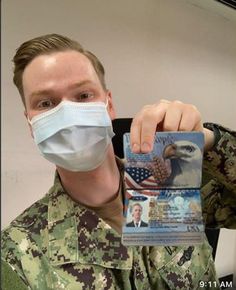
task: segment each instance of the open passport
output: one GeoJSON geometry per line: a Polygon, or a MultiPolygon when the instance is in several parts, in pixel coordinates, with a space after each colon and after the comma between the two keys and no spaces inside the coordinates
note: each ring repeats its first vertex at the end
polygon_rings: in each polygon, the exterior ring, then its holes
{"type": "Polygon", "coordinates": [[[158,132],[155,136],[153,151],[146,154],[134,154],[131,150],[129,133],[124,134],[125,180],[126,189],[125,214],[125,223],[122,230],[122,240],[124,245],[165,245],[198,244],[202,242],[204,234],[204,228],[202,214],[200,190],[202,173],[202,166],[204,139],[203,133],[199,132],[158,132]]]}

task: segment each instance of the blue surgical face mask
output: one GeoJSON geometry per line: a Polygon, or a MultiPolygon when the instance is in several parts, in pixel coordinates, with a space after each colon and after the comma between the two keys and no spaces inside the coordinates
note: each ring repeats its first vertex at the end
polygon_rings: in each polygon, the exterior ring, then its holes
{"type": "Polygon", "coordinates": [[[34,139],[41,153],[46,159],[55,164],[70,171],[77,171],[81,172],[93,170],[99,166],[105,159],[107,149],[111,142],[111,139],[114,135],[111,120],[107,111],[107,105],[102,102],[79,103],[68,101],[62,101],[58,106],[52,109],[34,117],[28,122],[31,123],[34,139]]]}

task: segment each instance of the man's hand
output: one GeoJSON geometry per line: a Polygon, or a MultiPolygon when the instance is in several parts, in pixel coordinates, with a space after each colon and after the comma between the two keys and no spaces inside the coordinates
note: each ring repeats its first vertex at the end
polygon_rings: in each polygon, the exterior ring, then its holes
{"type": "Polygon", "coordinates": [[[179,101],[175,101],[171,102],[163,99],[159,103],[151,105],[147,105],[143,107],[141,111],[134,117],[131,127],[131,141],[132,151],[135,153],[146,153],[150,152],[153,148],[154,138],[156,131],[200,131],[204,133],[205,141],[205,151],[209,150],[213,146],[214,142],[214,133],[207,129],[203,128],[203,126],[200,112],[197,109],[194,105],[189,104],[185,104],[179,101]]]}

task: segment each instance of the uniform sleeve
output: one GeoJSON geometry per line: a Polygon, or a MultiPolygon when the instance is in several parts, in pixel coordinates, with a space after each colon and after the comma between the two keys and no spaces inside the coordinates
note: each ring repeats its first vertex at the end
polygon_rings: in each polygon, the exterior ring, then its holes
{"type": "Polygon", "coordinates": [[[210,123],[206,123],[204,126],[214,131],[217,140],[213,148],[204,154],[203,169],[203,183],[202,192],[203,216],[207,227],[216,228],[224,227],[227,228],[236,229],[236,132],[219,125],[210,123]]]}
{"type": "Polygon", "coordinates": [[[21,264],[21,259],[22,257],[19,251],[18,242],[17,244],[16,237],[23,238],[23,232],[20,233],[18,228],[15,228],[9,225],[6,229],[1,232],[1,260],[2,280],[3,286],[4,284],[3,290],[22,289],[30,289],[24,275],[23,270],[21,264]],[[17,288],[13,285],[17,285],[17,288]]]}
{"type": "Polygon", "coordinates": [[[11,267],[8,263],[3,260],[1,260],[1,265],[2,283],[1,281],[2,290],[28,290],[30,289],[23,281],[18,275],[11,267]]]}

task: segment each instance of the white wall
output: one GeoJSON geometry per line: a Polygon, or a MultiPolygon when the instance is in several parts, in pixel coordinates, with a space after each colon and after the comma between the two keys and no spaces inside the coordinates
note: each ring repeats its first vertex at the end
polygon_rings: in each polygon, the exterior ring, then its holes
{"type": "MultiPolygon", "coordinates": [[[[40,157],[30,136],[26,121],[23,115],[23,108],[18,94],[12,83],[12,67],[11,60],[17,47],[24,41],[39,35],[56,32],[79,40],[84,46],[92,51],[102,60],[106,69],[108,87],[112,90],[117,110],[118,117],[133,116],[144,104],[156,102],[161,98],[176,99],[195,104],[202,113],[203,119],[221,123],[235,129],[236,87],[236,21],[227,19],[227,15],[197,6],[200,2],[192,0],[119,0],[49,0],[2,0],[2,124],[2,160],[3,164],[2,181],[2,226],[6,225],[24,209],[42,196],[52,184],[54,168],[40,157]]],[[[219,275],[234,272],[236,275],[236,236],[234,232],[221,235],[220,250],[217,254],[217,267],[219,275]],[[222,259],[225,262],[222,269],[222,259]]],[[[214,0],[207,0],[212,7],[214,0]]]]}

